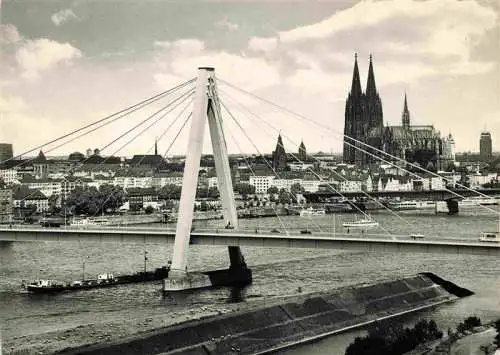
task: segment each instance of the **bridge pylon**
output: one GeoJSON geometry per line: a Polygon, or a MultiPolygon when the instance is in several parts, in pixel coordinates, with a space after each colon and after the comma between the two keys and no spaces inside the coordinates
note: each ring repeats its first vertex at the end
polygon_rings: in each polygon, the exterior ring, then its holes
{"type": "Polygon", "coordinates": [[[223,216],[226,228],[238,229],[238,222],[226,142],[223,131],[222,118],[217,88],[214,68],[206,67],[199,67],[192,116],[183,180],[171,267],[168,278],[164,280],[164,291],[175,291],[214,286],[229,286],[250,284],[252,279],[251,272],[247,267],[239,247],[229,246],[230,269],[226,270],[220,270],[201,273],[187,273],[187,267],[188,252],[194,211],[195,201],[205,128],[205,123],[208,121],[210,135],[214,157],[218,186],[222,204],[223,216]]]}

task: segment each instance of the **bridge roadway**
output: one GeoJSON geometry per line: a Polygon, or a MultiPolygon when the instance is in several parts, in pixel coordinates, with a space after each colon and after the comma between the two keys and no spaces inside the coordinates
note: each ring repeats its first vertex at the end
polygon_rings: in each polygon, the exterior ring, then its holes
{"type": "MultiPolygon", "coordinates": [[[[421,239],[413,239],[409,236],[400,235],[364,234],[334,234],[327,232],[312,232],[312,234],[302,234],[298,231],[294,231],[288,234],[280,233],[258,232],[254,230],[196,230],[191,233],[191,244],[196,245],[265,247],[325,249],[355,250],[377,252],[443,253],[495,256],[500,256],[500,242],[480,242],[478,238],[464,239],[427,236],[421,239]]],[[[82,229],[70,228],[9,228],[1,227],[0,232],[0,241],[43,241],[60,242],[77,241],[135,243],[174,243],[175,229],[163,229],[142,227],[132,228],[86,228],[82,229]]]]}

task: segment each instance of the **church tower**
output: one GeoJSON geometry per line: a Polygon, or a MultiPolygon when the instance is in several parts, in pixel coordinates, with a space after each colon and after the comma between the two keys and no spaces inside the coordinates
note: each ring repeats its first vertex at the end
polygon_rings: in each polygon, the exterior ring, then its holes
{"type": "Polygon", "coordinates": [[[307,158],[307,153],[306,148],[304,144],[303,140],[302,140],[298,150],[298,158],[302,161],[304,162],[307,158]]]}
{"type": "Polygon", "coordinates": [[[366,94],[366,103],[367,123],[370,130],[373,128],[379,128],[379,129],[383,127],[383,113],[381,100],[378,92],[376,87],[374,71],[373,66],[372,56],[370,53],[369,62],[369,67],[367,83],[366,94]]]}
{"type": "Polygon", "coordinates": [[[281,135],[279,133],[276,147],[272,155],[273,160],[272,164],[274,170],[282,170],[286,168],[287,164],[287,156],[284,147],[281,135]]]}
{"type": "MultiPolygon", "coordinates": [[[[364,166],[371,163],[374,159],[371,155],[365,153],[345,143],[349,143],[364,150],[370,151],[370,149],[361,143],[372,145],[378,149],[382,149],[382,138],[384,129],[383,124],[383,116],[382,103],[376,87],[372,56],[370,54],[366,93],[362,93],[357,58],[355,54],[355,59],[353,77],[351,89],[346,102],[345,115],[344,140],[343,159],[345,163],[353,164],[364,166]],[[345,138],[346,136],[354,139],[345,138]]],[[[371,153],[376,154],[375,149],[371,153]]]]}
{"type": "Polygon", "coordinates": [[[405,92],[404,102],[404,106],[402,116],[402,123],[403,129],[408,130],[410,129],[410,114],[408,109],[407,100],[407,96],[405,92]]]}
{"type": "Polygon", "coordinates": [[[358,65],[357,58],[357,54],[355,54],[355,59],[351,89],[346,100],[345,113],[344,139],[343,156],[343,161],[349,164],[353,164],[358,162],[360,156],[356,149],[350,145],[359,145],[354,140],[359,140],[364,141],[365,131],[364,119],[365,105],[365,96],[362,92],[358,65]]]}

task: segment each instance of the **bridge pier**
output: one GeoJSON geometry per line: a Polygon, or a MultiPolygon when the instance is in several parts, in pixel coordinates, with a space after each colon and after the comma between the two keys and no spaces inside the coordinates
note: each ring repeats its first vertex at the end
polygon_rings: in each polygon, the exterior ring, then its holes
{"type": "Polygon", "coordinates": [[[164,280],[164,291],[168,292],[213,286],[239,286],[248,285],[252,280],[251,270],[247,267],[239,246],[228,246],[230,265],[229,269],[211,271],[200,273],[187,273],[187,258],[198,177],[206,121],[208,121],[219,191],[221,199],[225,226],[229,229],[238,229],[238,222],[226,143],[223,132],[222,119],[219,99],[217,93],[214,68],[199,68],[198,73],[192,119],[181,193],[178,218],[171,269],[168,278],[164,280]]]}
{"type": "Polygon", "coordinates": [[[450,199],[446,199],[443,201],[436,201],[436,214],[442,213],[446,213],[449,215],[453,215],[458,214],[459,211],[458,200],[454,198],[448,198],[450,199]]]}

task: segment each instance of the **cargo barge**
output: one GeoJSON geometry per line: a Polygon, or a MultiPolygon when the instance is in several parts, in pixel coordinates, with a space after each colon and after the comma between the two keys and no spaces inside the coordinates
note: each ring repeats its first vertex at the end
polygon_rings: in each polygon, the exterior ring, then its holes
{"type": "Polygon", "coordinates": [[[23,281],[22,287],[29,292],[36,293],[58,293],[63,292],[85,290],[109,287],[126,284],[139,283],[162,280],[168,277],[170,267],[164,266],[153,271],[143,271],[130,275],[115,276],[112,274],[99,274],[96,279],[78,280],[67,282],[63,282],[55,280],[41,279],[28,283],[23,281]]]}

